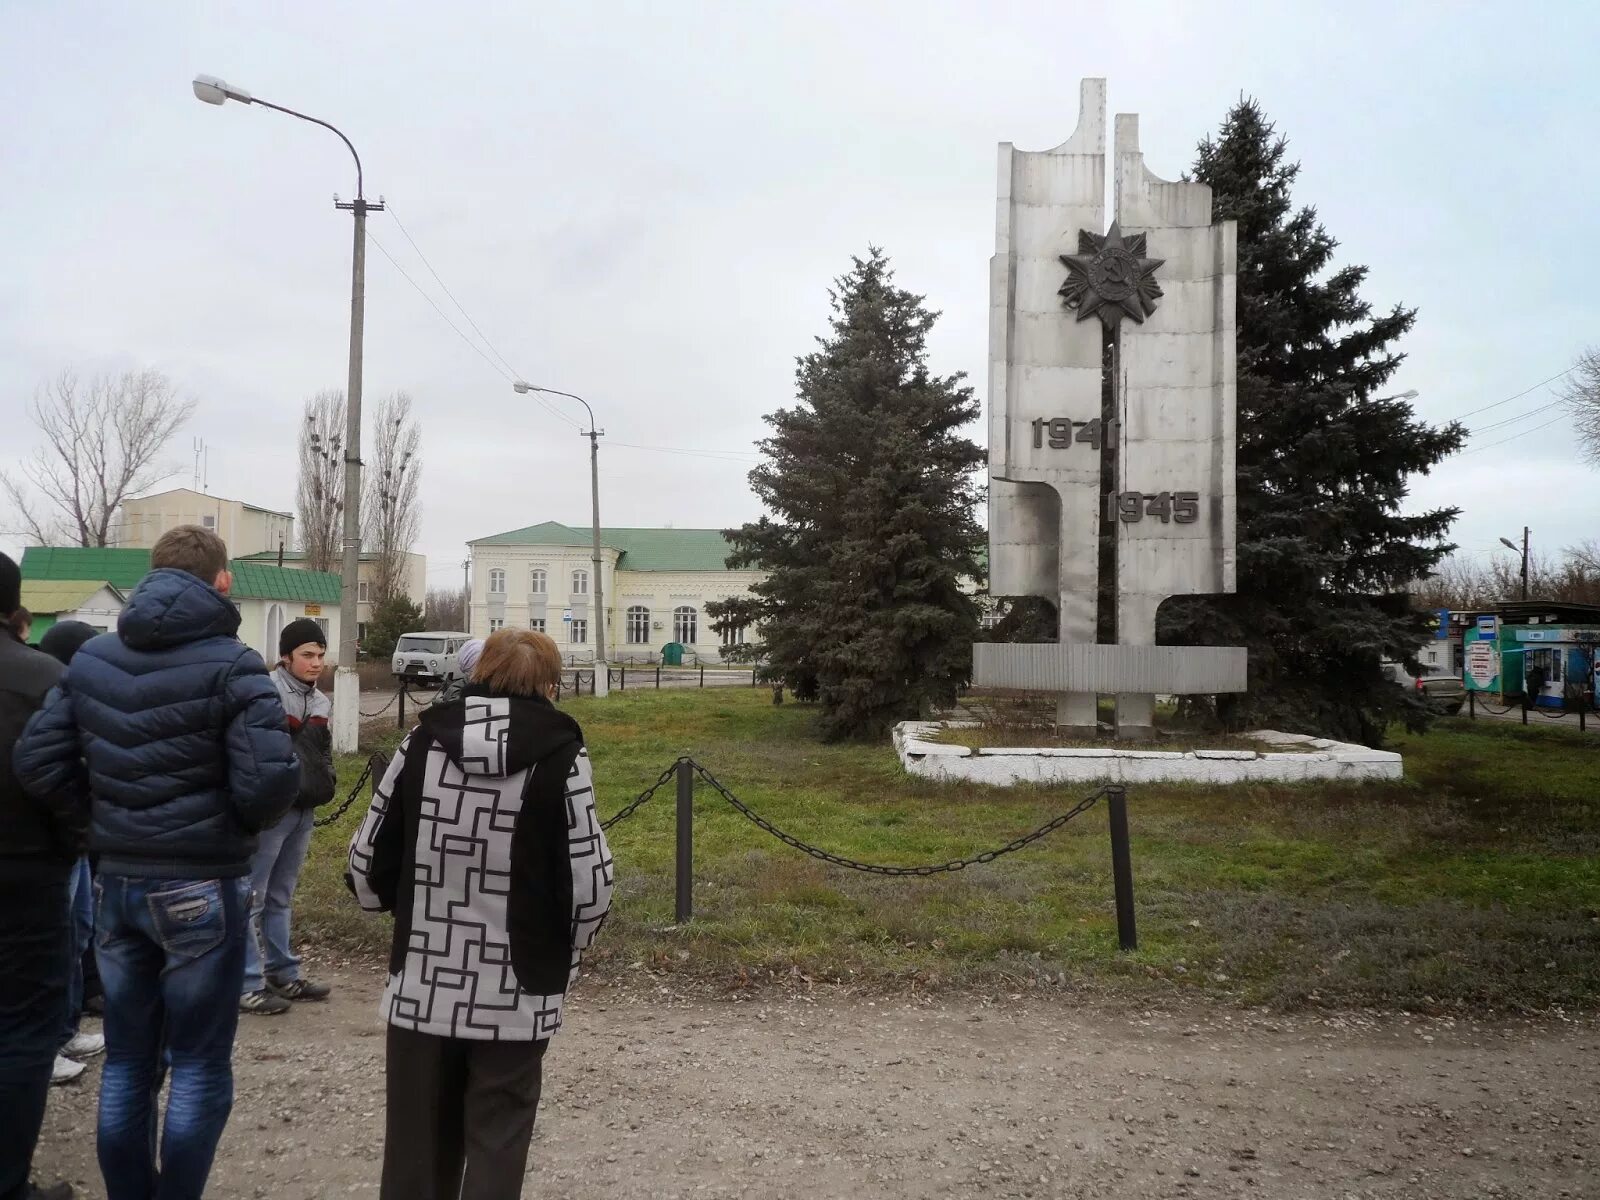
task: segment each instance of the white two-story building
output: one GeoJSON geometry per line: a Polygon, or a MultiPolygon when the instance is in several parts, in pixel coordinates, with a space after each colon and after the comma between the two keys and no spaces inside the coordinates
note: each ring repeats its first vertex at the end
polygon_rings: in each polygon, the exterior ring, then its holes
{"type": "MultiPolygon", "coordinates": [[[[601,528],[601,583],[606,612],[607,656],[613,662],[656,660],[670,642],[684,646],[687,660],[717,661],[724,646],[744,642],[743,630],[722,637],[712,630],[706,604],[745,594],[764,573],[752,570],[730,570],[725,563],[731,549],[720,530],[682,529],[601,528]]],[[[481,638],[505,626],[531,628],[549,634],[569,659],[591,658],[595,652],[593,556],[590,528],[546,522],[469,542],[472,565],[470,631],[481,638]]]]}

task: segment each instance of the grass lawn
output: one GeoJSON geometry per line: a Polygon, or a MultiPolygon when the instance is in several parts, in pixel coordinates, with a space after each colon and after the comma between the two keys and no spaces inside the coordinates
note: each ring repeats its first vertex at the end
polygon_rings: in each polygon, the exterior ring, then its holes
{"type": "MultiPolygon", "coordinates": [[[[703,786],[696,794],[694,922],[673,929],[673,786],[610,832],[618,877],[617,902],[592,961],[601,970],[627,970],[640,963],[737,985],[781,975],[889,986],[1064,986],[1149,994],[1188,988],[1274,1006],[1373,1004],[1422,1010],[1596,1008],[1600,999],[1600,741],[1563,730],[1450,720],[1424,736],[1397,736],[1408,778],[1393,784],[1135,785],[1128,791],[1141,950],[1117,952],[1105,813],[1099,806],[1027,850],[948,876],[882,879],[826,865],[777,842],[703,786]]],[[[814,710],[792,703],[773,708],[767,688],[629,692],[565,705],[586,728],[604,816],[615,813],[682,753],[693,755],[745,802],[791,834],[853,858],[894,865],[939,862],[1003,844],[1070,806],[1084,789],[941,784],[905,776],[888,746],[828,745],[816,739],[814,710]]],[[[296,908],[300,935],[347,949],[387,949],[388,922],[359,913],[342,883],[344,845],[366,807],[364,796],[337,825],[318,832],[296,908]]],[[[361,768],[355,757],[340,764],[346,791],[361,768]]]]}

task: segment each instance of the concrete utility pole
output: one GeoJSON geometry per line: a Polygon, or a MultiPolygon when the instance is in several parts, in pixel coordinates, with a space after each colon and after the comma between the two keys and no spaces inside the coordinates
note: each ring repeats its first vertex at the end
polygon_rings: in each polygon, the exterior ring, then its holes
{"type": "Polygon", "coordinates": [[[344,450],[345,467],[342,576],[338,654],[335,677],[333,739],[336,752],[355,752],[359,734],[359,676],[357,671],[361,485],[360,449],[364,326],[364,280],[366,215],[370,211],[382,211],[384,202],[366,202],[361,160],[349,138],[328,122],[262,99],[212,76],[200,75],[191,84],[196,98],[218,106],[231,99],[244,104],[256,104],[326,128],[336,134],[350,150],[357,170],[357,197],[351,202],[334,201],[336,208],[353,212],[354,221],[350,334],[347,395],[347,426],[344,450]]]}
{"type": "Polygon", "coordinates": [[[600,534],[598,467],[598,437],[605,434],[597,429],[592,409],[582,396],[532,385],[519,379],[512,386],[519,395],[533,392],[561,396],[578,401],[583,405],[589,417],[589,429],[580,433],[591,440],[592,546],[595,641],[596,649],[594,695],[601,696],[608,695],[609,681],[606,654],[605,615],[600,534]]]}

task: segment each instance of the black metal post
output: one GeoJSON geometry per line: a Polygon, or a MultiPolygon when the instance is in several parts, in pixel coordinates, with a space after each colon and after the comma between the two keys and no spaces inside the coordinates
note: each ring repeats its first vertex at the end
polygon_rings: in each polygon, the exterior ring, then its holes
{"type": "Polygon", "coordinates": [[[754,667],[752,669],[752,680],[751,684],[752,688],[756,687],[758,683],[758,669],[754,667]]]}
{"type": "Polygon", "coordinates": [[[675,919],[680,925],[692,919],[692,827],[694,780],[692,765],[688,759],[681,759],[677,765],[676,848],[676,892],[675,919]]]}
{"type": "Polygon", "coordinates": [[[626,684],[626,668],[625,665],[620,668],[619,679],[619,691],[625,690],[626,684]]]}
{"type": "Polygon", "coordinates": [[[699,687],[703,689],[705,686],[705,668],[703,662],[700,666],[699,675],[699,687]]]}
{"type": "Polygon", "coordinates": [[[661,667],[658,663],[655,670],[655,681],[656,689],[659,690],[661,686],[661,667]]]}
{"type": "Polygon", "coordinates": [[[1469,713],[1469,719],[1476,721],[1475,692],[1470,690],[1467,692],[1469,713]]]}
{"type": "Polygon", "coordinates": [[[405,711],[406,689],[404,679],[399,684],[397,700],[397,729],[403,731],[405,727],[405,711]]]}
{"type": "Polygon", "coordinates": [[[1124,951],[1137,950],[1137,942],[1131,857],[1126,804],[1126,790],[1118,785],[1108,791],[1108,809],[1112,854],[1115,901],[1119,942],[1119,948],[1124,951]]]}

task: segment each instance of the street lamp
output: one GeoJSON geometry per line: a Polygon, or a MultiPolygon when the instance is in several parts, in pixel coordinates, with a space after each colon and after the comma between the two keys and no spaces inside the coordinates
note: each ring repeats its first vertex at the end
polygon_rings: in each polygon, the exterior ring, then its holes
{"type": "Polygon", "coordinates": [[[261,99],[212,75],[197,75],[191,84],[197,100],[219,106],[230,100],[264,107],[324,127],[336,134],[352,153],[357,172],[357,197],[351,202],[334,201],[336,208],[352,212],[354,219],[350,337],[344,458],[345,470],[340,631],[335,679],[333,736],[336,750],[355,752],[359,733],[359,678],[356,666],[358,623],[357,607],[360,548],[361,463],[360,458],[364,308],[365,224],[368,211],[382,211],[384,202],[366,202],[361,160],[346,134],[324,120],[261,99]]]}
{"type": "Polygon", "coordinates": [[[599,438],[604,432],[597,429],[592,409],[586,400],[575,394],[533,385],[518,379],[512,386],[517,394],[537,393],[560,396],[577,401],[583,405],[589,417],[589,429],[580,433],[591,440],[592,540],[593,585],[596,615],[596,656],[594,692],[596,696],[608,695],[609,681],[606,660],[605,618],[600,541],[599,497],[597,448],[599,438]]]}
{"type": "Polygon", "coordinates": [[[1526,526],[1523,531],[1522,543],[1520,547],[1509,539],[1503,537],[1499,538],[1500,543],[1515,552],[1520,552],[1521,558],[1521,598],[1525,601],[1529,599],[1529,548],[1530,530],[1526,526]]]}

